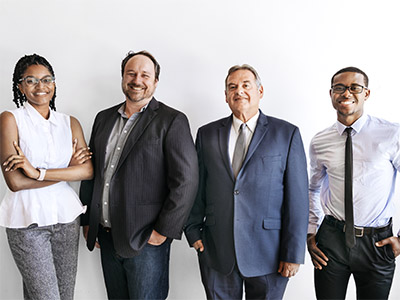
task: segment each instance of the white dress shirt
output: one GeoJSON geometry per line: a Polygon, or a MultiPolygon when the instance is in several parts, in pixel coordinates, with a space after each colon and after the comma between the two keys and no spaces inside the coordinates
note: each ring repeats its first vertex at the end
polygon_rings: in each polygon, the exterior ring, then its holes
{"type": "MultiPolygon", "coordinates": [[[[47,187],[33,189],[29,189],[13,192],[8,189],[0,205],[0,226],[11,228],[23,228],[33,224],[40,226],[45,226],[60,223],[70,223],[78,216],[86,211],[86,206],[83,206],[78,196],[67,182],[60,182],[47,187]]],[[[51,110],[49,119],[47,120],[42,117],[38,111],[27,102],[25,102],[23,107],[10,111],[14,115],[18,129],[19,145],[21,149],[33,167],[49,169],[56,168],[64,168],[68,166],[72,155],[72,135],[69,116],[51,110]]]]}
{"type": "MultiPolygon", "coordinates": [[[[244,122],[239,119],[233,115],[232,114],[233,118],[232,125],[230,132],[229,145],[229,154],[231,163],[232,165],[233,156],[236,143],[239,133],[240,125],[244,122]]],[[[256,114],[246,122],[247,128],[248,126],[249,133],[247,136],[245,153],[247,153],[248,147],[250,143],[255,130],[260,112],[258,110],[256,114]]]]}
{"type": "MultiPolygon", "coordinates": [[[[352,126],[353,160],[353,194],[354,222],[355,226],[370,227],[380,227],[388,224],[395,211],[393,196],[397,171],[400,166],[400,125],[363,114],[352,126]]],[[[346,126],[337,121],[334,125],[317,134],[311,141],[310,150],[310,183],[309,188],[310,212],[308,233],[315,233],[322,220],[324,215],[330,215],[339,220],[345,220],[344,203],[344,182],[345,144],[347,135],[344,131],[346,126]]]]}

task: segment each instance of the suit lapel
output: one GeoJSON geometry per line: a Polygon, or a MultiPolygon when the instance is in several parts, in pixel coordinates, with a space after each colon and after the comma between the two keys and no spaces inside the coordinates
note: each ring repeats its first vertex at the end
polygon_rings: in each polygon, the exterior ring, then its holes
{"type": "Polygon", "coordinates": [[[151,122],[157,114],[156,110],[159,106],[157,101],[153,98],[135,126],[130,133],[128,137],[123,150],[116,169],[115,172],[117,172],[119,168],[122,164],[131,151],[134,146],[145,131],[147,127],[151,122]]]}
{"type": "Polygon", "coordinates": [[[242,168],[245,167],[245,166],[252,156],[260,143],[268,131],[268,121],[266,116],[260,111],[260,113],[255,130],[246,155],[242,168]]]}
{"type": "Polygon", "coordinates": [[[232,180],[234,181],[234,178],[231,164],[229,154],[229,140],[230,132],[232,124],[232,114],[230,117],[226,118],[222,121],[222,125],[219,129],[218,135],[219,137],[219,144],[221,155],[223,159],[223,161],[228,173],[230,174],[232,180]]]}

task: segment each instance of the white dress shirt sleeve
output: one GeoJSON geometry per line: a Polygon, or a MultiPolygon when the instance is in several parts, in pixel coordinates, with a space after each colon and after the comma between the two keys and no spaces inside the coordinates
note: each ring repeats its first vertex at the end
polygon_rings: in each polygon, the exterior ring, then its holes
{"type": "Polygon", "coordinates": [[[308,233],[315,234],[319,226],[322,221],[324,214],[321,204],[321,197],[320,199],[321,190],[324,180],[327,180],[327,175],[325,167],[318,161],[312,141],[310,147],[309,155],[310,157],[310,171],[309,194],[309,220],[308,233]]]}

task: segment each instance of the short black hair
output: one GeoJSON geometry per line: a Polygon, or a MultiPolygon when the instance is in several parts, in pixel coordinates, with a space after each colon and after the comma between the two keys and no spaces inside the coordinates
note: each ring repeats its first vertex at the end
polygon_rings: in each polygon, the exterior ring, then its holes
{"type": "MultiPolygon", "coordinates": [[[[26,96],[22,93],[18,87],[20,80],[28,67],[32,65],[41,65],[47,68],[53,77],[55,76],[53,69],[51,65],[45,58],[41,56],[36,54],[26,55],[19,59],[15,67],[13,75],[13,81],[12,85],[13,93],[13,101],[18,108],[23,105],[23,103],[27,101],[26,96]]],[[[56,88],[54,88],[54,94],[49,104],[50,108],[56,110],[55,104],[56,92],[56,88]]]]}
{"type": "Polygon", "coordinates": [[[365,87],[368,87],[369,81],[368,77],[365,72],[358,68],[354,67],[345,67],[347,68],[343,68],[336,72],[332,77],[331,81],[331,85],[332,87],[333,83],[335,76],[336,76],[342,73],[349,72],[358,73],[363,75],[364,79],[364,83],[365,87]]]}
{"type": "Polygon", "coordinates": [[[160,66],[154,56],[147,51],[145,50],[141,50],[143,51],[136,52],[130,51],[123,60],[121,64],[121,74],[123,77],[124,73],[125,67],[128,61],[133,57],[137,55],[143,55],[147,57],[153,62],[154,66],[155,74],[155,78],[158,82],[159,78],[160,72],[160,66]]]}

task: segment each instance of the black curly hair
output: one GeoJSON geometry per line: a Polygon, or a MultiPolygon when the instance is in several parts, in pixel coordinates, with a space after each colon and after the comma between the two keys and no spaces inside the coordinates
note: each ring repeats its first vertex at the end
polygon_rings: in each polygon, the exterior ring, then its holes
{"type": "MultiPolygon", "coordinates": [[[[42,56],[35,54],[30,55],[25,55],[24,57],[20,58],[15,67],[13,75],[13,85],[12,83],[13,95],[14,96],[13,100],[18,108],[24,104],[27,100],[24,94],[22,94],[18,86],[23,75],[28,67],[32,65],[41,65],[47,68],[53,77],[55,76],[53,69],[49,62],[42,56]]],[[[55,102],[56,94],[56,89],[54,86],[54,94],[49,104],[50,108],[56,112],[55,102]]]]}

